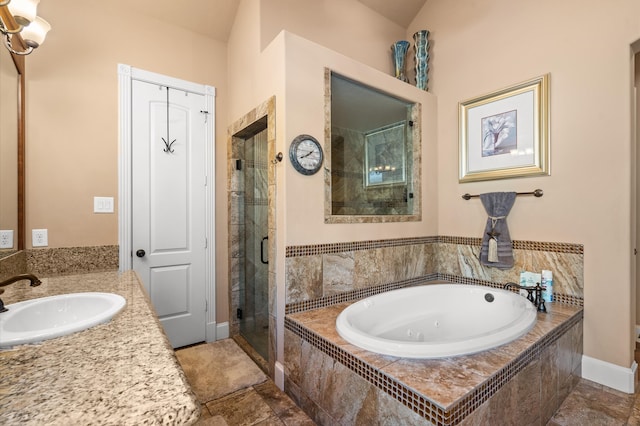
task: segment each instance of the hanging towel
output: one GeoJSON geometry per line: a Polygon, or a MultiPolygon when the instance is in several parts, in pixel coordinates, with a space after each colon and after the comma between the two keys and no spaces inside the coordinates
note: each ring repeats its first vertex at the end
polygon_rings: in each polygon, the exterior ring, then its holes
{"type": "Polygon", "coordinates": [[[506,221],[506,218],[515,202],[516,192],[495,192],[491,193],[480,194],[481,201],[486,211],[489,216],[487,220],[482,240],[482,244],[480,256],[480,261],[483,265],[503,269],[508,269],[513,267],[514,261],[513,256],[512,243],[506,221]]]}

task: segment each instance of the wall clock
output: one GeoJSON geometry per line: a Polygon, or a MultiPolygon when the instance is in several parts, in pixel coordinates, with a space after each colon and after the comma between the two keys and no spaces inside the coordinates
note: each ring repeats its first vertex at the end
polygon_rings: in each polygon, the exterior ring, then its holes
{"type": "Polygon", "coordinates": [[[289,153],[290,160],[294,168],[300,173],[306,175],[312,175],[319,171],[323,162],[323,151],[319,142],[313,137],[309,135],[303,134],[296,137],[291,143],[289,153]]]}

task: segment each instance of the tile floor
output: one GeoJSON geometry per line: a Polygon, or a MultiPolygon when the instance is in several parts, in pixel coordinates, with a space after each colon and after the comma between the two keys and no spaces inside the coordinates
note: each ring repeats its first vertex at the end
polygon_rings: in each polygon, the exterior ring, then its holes
{"type": "Polygon", "coordinates": [[[255,425],[266,426],[279,425],[294,426],[311,426],[315,424],[291,399],[276,387],[273,383],[233,340],[227,339],[211,343],[198,345],[176,350],[176,355],[195,394],[201,404],[201,417],[196,426],[251,426],[255,425]]]}
{"type": "MultiPolygon", "coordinates": [[[[280,425],[311,426],[315,424],[302,410],[269,379],[233,340],[227,339],[218,342],[203,344],[177,350],[176,355],[195,394],[202,405],[202,414],[197,426],[247,426],[258,425],[263,426],[280,425]]],[[[574,390],[566,399],[546,426],[592,426],[619,425],[640,426],[640,392],[630,395],[611,389],[590,381],[582,379],[574,390]]],[[[635,356],[640,359],[640,349],[635,356]]],[[[499,419],[494,425],[500,425],[499,419]]]]}

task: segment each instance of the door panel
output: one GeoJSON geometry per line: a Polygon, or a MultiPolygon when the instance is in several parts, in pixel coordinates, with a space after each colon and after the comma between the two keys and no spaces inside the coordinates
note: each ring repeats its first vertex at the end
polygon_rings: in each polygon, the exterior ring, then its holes
{"type": "Polygon", "coordinates": [[[206,301],[205,294],[205,118],[202,113],[205,102],[204,96],[140,81],[133,81],[132,129],[133,235],[133,251],[145,250],[144,256],[133,256],[133,267],[140,276],[172,345],[178,347],[204,341],[206,329],[205,318],[206,301]]]}
{"type": "Polygon", "coordinates": [[[152,268],[150,272],[149,293],[157,314],[159,318],[168,318],[168,317],[188,314],[189,310],[190,276],[190,265],[178,265],[174,266],[152,268]]]}

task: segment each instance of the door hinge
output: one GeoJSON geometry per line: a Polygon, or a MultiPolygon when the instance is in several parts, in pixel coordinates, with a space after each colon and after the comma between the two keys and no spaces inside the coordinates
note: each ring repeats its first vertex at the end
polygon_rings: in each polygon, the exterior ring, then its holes
{"type": "Polygon", "coordinates": [[[208,312],[208,300],[205,300],[205,312],[208,312]]]}
{"type": "Polygon", "coordinates": [[[207,123],[209,112],[204,110],[201,110],[200,113],[204,114],[205,120],[205,124],[207,123]]]}
{"type": "Polygon", "coordinates": [[[205,249],[208,248],[208,238],[205,237],[205,243],[204,247],[205,249]]]}

